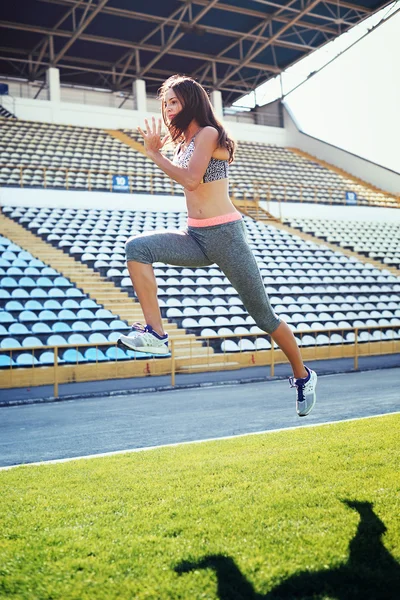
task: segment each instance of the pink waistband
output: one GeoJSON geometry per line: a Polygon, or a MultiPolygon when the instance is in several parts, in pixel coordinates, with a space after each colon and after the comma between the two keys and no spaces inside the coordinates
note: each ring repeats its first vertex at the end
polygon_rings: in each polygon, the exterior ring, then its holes
{"type": "Polygon", "coordinates": [[[218,225],[227,223],[239,220],[241,220],[242,217],[240,213],[236,211],[236,212],[226,214],[210,218],[202,219],[196,219],[188,217],[188,223],[187,221],[188,226],[193,227],[205,227],[218,225]]]}

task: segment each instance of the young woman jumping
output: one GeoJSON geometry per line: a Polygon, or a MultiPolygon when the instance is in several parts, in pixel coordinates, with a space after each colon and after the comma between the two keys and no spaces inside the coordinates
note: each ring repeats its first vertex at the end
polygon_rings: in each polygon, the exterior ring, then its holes
{"type": "Polygon", "coordinates": [[[146,130],[138,129],[143,138],[147,155],[164,173],[184,187],[188,214],[188,226],[184,231],[164,230],[144,233],[130,238],[125,245],[128,270],[146,321],[146,325],[135,324],[128,335],[122,335],[119,341],[130,349],[159,355],[168,354],[168,336],[164,331],[157,296],[157,284],[152,265],[155,261],[177,266],[202,267],[216,264],[235,288],[246,309],[260,329],[268,333],[285,354],[292,366],[293,376],[289,380],[291,387],[296,387],[296,407],[299,417],[310,413],[316,401],[317,374],[304,365],[295,337],[288,325],[275,314],[270,304],[257,263],[246,238],[246,229],[241,214],[236,210],[229,197],[228,168],[234,158],[235,144],[216,117],[206,91],[201,85],[190,77],[175,75],[164,82],[160,90],[162,117],[169,133],[161,139],[161,119],[152,118],[152,124],[145,120],[146,130]],[[172,142],[177,145],[172,162],[159,151],[167,144],[172,142]]]}

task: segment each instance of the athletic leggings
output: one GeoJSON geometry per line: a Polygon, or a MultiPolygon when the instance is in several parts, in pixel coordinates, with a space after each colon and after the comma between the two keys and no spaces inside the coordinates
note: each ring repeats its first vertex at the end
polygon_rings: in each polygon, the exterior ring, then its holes
{"type": "Polygon", "coordinates": [[[126,244],[126,253],[127,261],[136,261],[140,263],[150,264],[160,262],[176,266],[199,267],[208,266],[215,264],[220,268],[237,292],[245,308],[260,329],[269,333],[273,333],[280,323],[270,304],[257,263],[246,238],[246,230],[244,222],[239,220],[219,225],[201,227],[189,227],[183,231],[164,230],[144,233],[130,238],[126,244]]]}

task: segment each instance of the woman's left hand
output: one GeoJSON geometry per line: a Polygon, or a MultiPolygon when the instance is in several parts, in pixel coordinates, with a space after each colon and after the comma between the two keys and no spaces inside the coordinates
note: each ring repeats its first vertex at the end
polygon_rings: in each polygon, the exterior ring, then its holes
{"type": "Polygon", "coordinates": [[[153,152],[157,152],[161,150],[165,144],[169,136],[167,135],[161,139],[161,119],[158,120],[158,125],[156,126],[155,118],[152,116],[152,125],[150,126],[146,118],[145,120],[146,128],[146,133],[139,127],[138,128],[139,133],[141,134],[144,140],[145,150],[149,153],[153,152]]]}

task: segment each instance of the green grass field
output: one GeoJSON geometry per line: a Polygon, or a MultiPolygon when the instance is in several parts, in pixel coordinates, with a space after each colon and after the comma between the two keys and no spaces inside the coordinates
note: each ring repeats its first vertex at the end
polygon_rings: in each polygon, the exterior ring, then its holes
{"type": "Polygon", "coordinates": [[[55,464],[22,467],[0,472],[0,597],[35,600],[70,599],[123,600],[127,599],[246,600],[307,598],[350,600],[400,599],[400,481],[399,438],[400,414],[377,418],[120,455],[55,464]]]}

